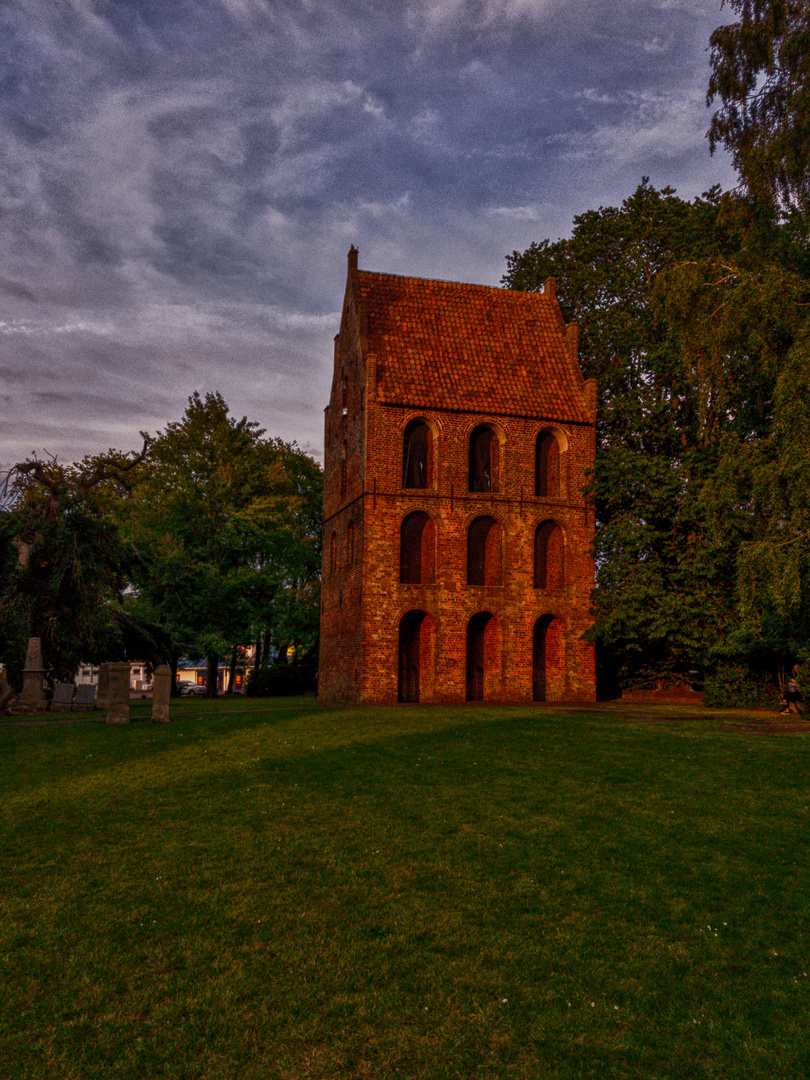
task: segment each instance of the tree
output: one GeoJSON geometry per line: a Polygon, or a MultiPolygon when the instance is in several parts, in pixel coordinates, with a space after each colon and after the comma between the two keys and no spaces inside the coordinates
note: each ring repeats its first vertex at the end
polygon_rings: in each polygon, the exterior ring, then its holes
{"type": "Polygon", "coordinates": [[[125,616],[123,602],[131,556],[105,512],[109,497],[126,499],[149,448],[146,441],[140,454],[111,452],[68,465],[53,460],[30,459],[13,467],[15,499],[7,501],[7,512],[0,515],[0,654],[16,680],[21,670],[29,635],[42,638],[44,661],[53,678],[72,678],[80,662],[123,656],[129,640],[143,632],[125,616]]]}
{"type": "Polygon", "coordinates": [[[810,210],[810,7],[805,0],[727,0],[741,21],[718,27],[710,37],[712,73],[708,87],[707,105],[719,99],[720,107],[712,118],[709,135],[712,152],[719,143],[728,149],[745,188],[761,204],[804,215],[810,210]]]}
{"type": "Polygon", "coordinates": [[[791,370],[799,386],[805,377],[801,350],[807,281],[777,260],[784,247],[778,226],[757,216],[746,200],[712,191],[688,204],[667,187],[656,192],[646,181],[620,208],[601,208],[576,217],[571,238],[553,244],[546,240],[508,258],[507,285],[538,289],[545,278],[555,274],[565,317],[581,323],[581,361],[586,376],[597,376],[599,391],[596,473],[593,482],[597,510],[595,628],[601,679],[630,686],[653,675],[684,674],[695,668],[711,669],[735,656],[772,665],[800,654],[799,632],[806,617],[796,605],[796,582],[807,572],[795,562],[807,535],[801,514],[779,495],[792,468],[794,490],[806,490],[795,474],[807,469],[806,445],[778,434],[789,421],[785,384],[791,370]],[[779,600],[753,582],[767,578],[768,568],[792,585],[793,607],[779,600]]]}
{"type": "Polygon", "coordinates": [[[135,566],[133,608],[170,632],[177,649],[208,658],[207,695],[216,696],[219,658],[269,630],[293,644],[309,644],[316,638],[311,599],[317,593],[322,477],[319,465],[293,445],[266,438],[256,422],[233,418],[222,396],[193,394],[182,420],[171,423],[156,437],[149,458],[120,524],[139,557],[135,566]]]}

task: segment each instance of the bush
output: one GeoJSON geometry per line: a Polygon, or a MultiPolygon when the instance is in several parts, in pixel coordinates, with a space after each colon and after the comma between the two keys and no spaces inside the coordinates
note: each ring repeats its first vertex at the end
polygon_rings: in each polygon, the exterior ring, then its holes
{"type": "Polygon", "coordinates": [[[776,709],[783,697],[778,686],[770,679],[763,676],[757,677],[745,665],[723,664],[714,673],[706,677],[704,685],[705,693],[704,701],[706,705],[718,707],[739,707],[776,709]]]}
{"type": "Polygon", "coordinates": [[[246,687],[246,696],[272,697],[295,696],[316,693],[316,682],[313,674],[309,669],[297,664],[283,664],[252,671],[246,687]]]}

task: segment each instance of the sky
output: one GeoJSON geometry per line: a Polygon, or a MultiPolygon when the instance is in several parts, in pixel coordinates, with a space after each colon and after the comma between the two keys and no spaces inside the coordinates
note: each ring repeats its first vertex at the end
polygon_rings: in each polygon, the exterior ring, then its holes
{"type": "Polygon", "coordinates": [[[154,433],[180,417],[192,392],[220,391],[237,418],[243,415],[319,457],[350,244],[358,246],[361,269],[499,285],[511,251],[570,234],[573,216],[601,205],[619,205],[646,176],[690,199],[716,184],[733,188],[735,176],[723,152],[710,156],[705,134],[711,115],[705,104],[711,30],[732,18],[717,0],[3,0],[0,4],[0,470],[35,452],[68,461],[106,450],[139,448],[141,429],[154,433]]]}

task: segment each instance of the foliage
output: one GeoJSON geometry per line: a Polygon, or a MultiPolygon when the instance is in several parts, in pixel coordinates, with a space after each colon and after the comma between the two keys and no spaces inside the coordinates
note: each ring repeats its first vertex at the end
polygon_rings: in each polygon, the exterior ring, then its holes
{"type": "Polygon", "coordinates": [[[760,674],[759,677],[746,665],[738,663],[721,663],[706,680],[704,686],[704,702],[707,706],[720,707],[759,708],[776,709],[783,696],[777,683],[766,675],[760,674]]]}
{"type": "Polygon", "coordinates": [[[289,663],[257,668],[252,671],[246,687],[246,695],[252,697],[283,697],[296,696],[315,693],[317,687],[316,672],[311,664],[289,663]]]}
{"type": "MultiPolygon", "coordinates": [[[[309,645],[316,635],[322,477],[320,467],[294,444],[267,438],[255,422],[233,418],[220,394],[192,395],[183,418],[159,433],[120,523],[140,557],[135,567],[133,608],[160,624],[172,635],[176,648],[190,655],[206,655],[215,669],[216,659],[270,629],[278,642],[309,645]]],[[[215,680],[209,679],[208,694],[216,693],[215,680]]]]}
{"type": "Polygon", "coordinates": [[[123,598],[132,556],[105,513],[110,496],[126,500],[148,447],[139,454],[122,454],[112,451],[70,465],[33,458],[14,467],[17,498],[8,512],[0,515],[0,654],[18,684],[29,636],[41,637],[44,662],[52,678],[72,678],[81,661],[117,657],[125,652],[125,635],[135,633],[134,624],[123,615],[123,598]]]}
{"type": "Polygon", "coordinates": [[[700,494],[709,534],[716,545],[724,544],[734,559],[734,617],[715,653],[745,656],[757,667],[769,656],[775,666],[806,658],[810,650],[810,615],[807,586],[810,573],[810,521],[806,504],[810,489],[810,404],[810,369],[806,323],[810,284],[792,271],[766,261],[754,271],[732,266],[677,267],[664,280],[671,322],[678,327],[680,352],[693,358],[693,377],[707,413],[714,409],[724,420],[713,425],[717,461],[700,494]],[[706,386],[711,386],[715,401],[709,402],[706,386]]]}
{"type": "Polygon", "coordinates": [[[808,363],[804,325],[810,295],[791,241],[773,221],[754,213],[746,200],[713,190],[690,202],[679,199],[670,187],[655,191],[646,180],[620,208],[601,208],[576,217],[570,239],[538,243],[509,257],[505,285],[536,290],[553,275],[565,318],[582,322],[580,360],[586,377],[597,377],[599,393],[596,472],[592,482],[597,514],[595,632],[601,681],[629,687],[651,677],[711,669],[734,659],[774,668],[807,655],[810,621],[807,599],[808,559],[808,363]]]}
{"type": "Polygon", "coordinates": [[[712,120],[709,135],[712,151],[720,143],[728,149],[746,190],[760,203],[803,215],[810,211],[810,7],[805,0],[727,0],[741,20],[717,28],[710,38],[712,71],[706,103],[719,99],[720,105],[712,120]]]}

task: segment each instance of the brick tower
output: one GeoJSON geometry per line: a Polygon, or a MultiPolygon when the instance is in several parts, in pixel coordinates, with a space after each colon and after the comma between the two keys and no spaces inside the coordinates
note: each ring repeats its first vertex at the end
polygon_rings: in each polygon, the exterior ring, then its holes
{"type": "Polygon", "coordinates": [[[331,398],[325,412],[324,546],[319,691],[322,700],[334,702],[589,701],[595,698],[594,647],[580,639],[589,624],[594,514],[582,490],[595,457],[596,382],[584,382],[577,361],[577,328],[564,324],[551,278],[541,294],[359,271],[357,250],[351,248],[340,331],[336,337],[331,398]]]}

